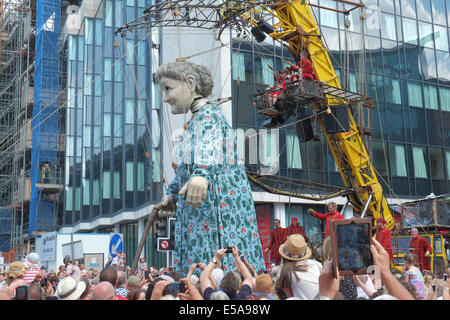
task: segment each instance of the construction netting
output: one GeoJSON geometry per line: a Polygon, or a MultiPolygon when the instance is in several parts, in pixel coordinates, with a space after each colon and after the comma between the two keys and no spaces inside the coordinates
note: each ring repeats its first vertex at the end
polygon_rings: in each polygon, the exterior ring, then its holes
{"type": "Polygon", "coordinates": [[[31,173],[31,182],[32,186],[30,208],[29,234],[32,238],[35,231],[52,231],[53,223],[49,225],[49,221],[53,221],[53,204],[41,199],[37,185],[42,166],[46,163],[57,164],[57,149],[59,108],[60,54],[61,7],[61,0],[41,0],[37,2],[36,25],[36,38],[34,84],[34,102],[32,126],[33,130],[31,173]]]}
{"type": "Polygon", "coordinates": [[[11,247],[12,224],[13,216],[13,212],[10,208],[0,207],[0,252],[6,252],[10,251],[11,247]]]}

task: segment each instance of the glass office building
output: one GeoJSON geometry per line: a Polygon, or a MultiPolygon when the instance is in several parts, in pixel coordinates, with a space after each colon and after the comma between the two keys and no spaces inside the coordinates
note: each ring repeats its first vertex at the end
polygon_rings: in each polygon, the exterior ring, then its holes
{"type": "MultiPolygon", "coordinates": [[[[80,9],[84,14],[78,14],[79,28],[68,32],[65,41],[63,66],[66,82],[62,87],[66,88],[65,113],[65,126],[66,140],[64,202],[57,215],[57,228],[80,225],[85,222],[86,229],[78,228],[79,232],[87,231],[110,232],[114,226],[98,222],[104,217],[113,217],[124,212],[134,212],[147,205],[160,200],[162,192],[160,168],[160,105],[158,96],[152,84],[152,65],[158,66],[158,50],[153,48],[157,46],[159,40],[157,31],[151,32],[147,29],[128,33],[123,37],[114,33],[119,27],[141,15],[143,10],[150,4],[150,0],[98,0],[99,7],[88,7],[92,1],[80,1],[80,9]]],[[[123,222],[119,220],[119,227],[113,230],[124,234],[126,251],[131,258],[134,254],[138,242],[137,221],[123,222]]]]}

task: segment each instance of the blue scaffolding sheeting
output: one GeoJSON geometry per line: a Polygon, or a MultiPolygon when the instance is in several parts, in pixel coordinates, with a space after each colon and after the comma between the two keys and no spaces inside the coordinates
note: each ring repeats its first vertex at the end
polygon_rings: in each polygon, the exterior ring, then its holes
{"type": "Polygon", "coordinates": [[[9,208],[2,208],[4,207],[0,208],[0,252],[6,252],[10,251],[11,247],[12,224],[12,218],[13,212],[14,211],[9,208]]]}
{"type": "Polygon", "coordinates": [[[32,126],[33,130],[31,173],[31,196],[28,234],[31,239],[35,231],[53,231],[53,204],[40,198],[39,191],[36,186],[43,163],[57,164],[57,147],[59,107],[59,74],[61,14],[61,0],[37,0],[36,33],[35,68],[34,75],[34,102],[32,126]]]}

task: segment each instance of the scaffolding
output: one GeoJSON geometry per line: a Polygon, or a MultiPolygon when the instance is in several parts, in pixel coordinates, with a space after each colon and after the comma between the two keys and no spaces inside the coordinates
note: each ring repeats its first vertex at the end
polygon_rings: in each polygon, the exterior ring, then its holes
{"type": "Polygon", "coordinates": [[[16,256],[11,259],[25,256],[25,247],[29,207],[30,181],[31,138],[32,134],[30,119],[33,107],[33,79],[35,36],[34,29],[36,0],[0,0],[0,207],[9,208],[3,211],[2,220],[10,218],[11,224],[2,225],[1,233],[5,243],[9,235],[10,245],[2,248],[8,247],[14,250],[16,256]]]}

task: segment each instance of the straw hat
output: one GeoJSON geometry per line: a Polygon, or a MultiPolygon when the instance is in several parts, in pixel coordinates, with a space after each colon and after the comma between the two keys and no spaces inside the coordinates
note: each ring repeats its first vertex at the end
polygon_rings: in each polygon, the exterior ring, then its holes
{"type": "Polygon", "coordinates": [[[279,252],[281,256],[285,259],[293,261],[299,261],[308,259],[311,255],[311,250],[307,245],[305,241],[303,236],[299,234],[293,234],[288,237],[284,244],[279,247],[279,252]]]}
{"type": "Polygon", "coordinates": [[[86,288],[86,284],[82,281],[77,281],[73,278],[69,276],[68,276],[59,281],[57,291],[55,295],[59,297],[60,300],[76,300],[82,295],[86,288]]]}
{"type": "Polygon", "coordinates": [[[15,278],[26,274],[28,270],[26,266],[23,262],[19,261],[14,261],[16,262],[11,263],[8,270],[7,275],[9,277],[15,278]]]}

